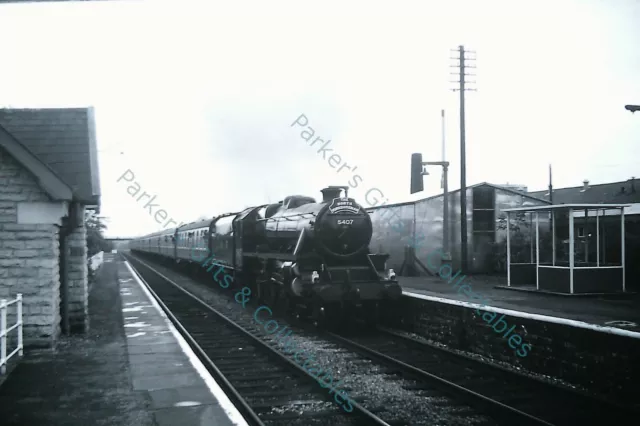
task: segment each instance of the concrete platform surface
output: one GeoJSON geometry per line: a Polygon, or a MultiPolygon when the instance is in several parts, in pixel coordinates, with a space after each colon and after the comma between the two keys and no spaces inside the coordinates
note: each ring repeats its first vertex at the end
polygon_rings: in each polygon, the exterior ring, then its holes
{"type": "Polygon", "coordinates": [[[98,273],[97,281],[92,287],[89,297],[90,331],[86,336],[63,337],[55,350],[34,352],[26,349],[25,356],[0,387],[0,425],[63,425],[68,426],[105,425],[121,426],[228,425],[247,425],[244,420],[213,379],[195,357],[182,338],[175,331],[157,305],[146,292],[127,265],[110,253],[98,273]]]}
{"type": "MultiPolygon", "coordinates": [[[[545,321],[537,315],[546,317],[547,321],[582,327],[596,326],[597,331],[617,333],[616,329],[633,337],[636,333],[640,333],[640,294],[621,295],[605,295],[590,297],[571,297],[539,293],[515,291],[495,287],[505,284],[506,279],[502,277],[474,276],[465,279],[462,283],[468,284],[474,293],[483,296],[486,305],[512,311],[509,315],[518,316],[518,312],[525,316],[545,321]]],[[[473,302],[464,292],[458,293],[459,287],[453,288],[458,279],[449,284],[447,279],[437,277],[398,277],[399,281],[406,295],[418,294],[433,298],[441,298],[464,303],[473,302]]]]}

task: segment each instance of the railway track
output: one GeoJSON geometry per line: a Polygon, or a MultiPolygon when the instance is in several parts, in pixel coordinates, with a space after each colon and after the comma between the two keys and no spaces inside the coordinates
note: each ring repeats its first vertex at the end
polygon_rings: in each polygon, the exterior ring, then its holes
{"type": "Polygon", "coordinates": [[[638,425],[638,414],[603,401],[560,388],[502,368],[485,364],[479,361],[438,348],[387,329],[380,329],[373,331],[361,332],[357,335],[326,333],[331,338],[350,349],[409,374],[427,381],[438,383],[443,388],[449,388],[466,397],[470,404],[484,406],[497,418],[513,417],[522,419],[512,424],[553,425],[557,426],[572,425],[638,425]]]}
{"type": "MultiPolygon", "coordinates": [[[[290,360],[269,346],[274,340],[259,332],[255,324],[236,315],[223,315],[201,300],[156,273],[147,275],[151,288],[182,326],[178,326],[200,350],[209,365],[223,380],[245,412],[256,417],[257,424],[300,425],[376,424],[403,425],[425,424],[532,425],[547,425],[551,424],[489,398],[479,396],[465,387],[444,383],[408,370],[405,366],[366,351],[355,342],[336,335],[318,342],[318,330],[305,325],[296,330],[296,334],[315,342],[326,351],[345,354],[344,345],[349,346],[349,370],[356,371],[359,365],[367,365],[372,357],[382,364],[386,381],[404,381],[401,391],[413,393],[417,404],[430,405],[433,411],[447,412],[446,420],[434,422],[418,418],[407,402],[405,407],[384,401],[349,387],[355,411],[349,416],[326,398],[326,389],[321,389],[315,379],[290,360]],[[228,320],[227,316],[234,316],[235,321],[228,320]]],[[[143,263],[132,260],[141,269],[147,268],[143,263]]]]}
{"type": "MultiPolygon", "coordinates": [[[[224,316],[201,300],[197,301],[199,311],[181,305],[188,293],[167,282],[156,284],[152,278],[153,285],[162,289],[157,294],[175,314],[204,352],[213,354],[210,359],[234,387],[251,411],[265,424],[387,424],[394,425],[437,424],[574,425],[637,424],[637,413],[632,417],[607,403],[556,387],[525,376],[441,349],[386,329],[346,334],[324,333],[307,324],[295,324],[295,334],[313,343],[323,351],[346,356],[350,372],[357,375],[358,366],[373,361],[388,381],[403,381],[402,390],[412,392],[426,405],[431,404],[447,412],[452,421],[428,422],[399,411],[412,412],[409,401],[405,408],[380,400],[355,386],[347,388],[357,406],[357,414],[349,416],[326,398],[327,391],[319,386],[315,379],[289,359],[270,347],[276,341],[261,331],[249,317],[226,312],[224,316]],[[463,419],[473,417],[479,413],[485,415],[486,421],[464,423],[463,419]],[[226,327],[212,324],[214,315],[219,317],[216,323],[226,323],[226,327]],[[219,327],[233,330],[220,334],[219,327]],[[456,413],[449,409],[467,406],[456,413]],[[260,392],[255,385],[264,386],[260,392]],[[305,420],[294,419],[294,414],[305,420]],[[248,370],[242,365],[252,365],[248,370]]],[[[357,381],[365,381],[366,371],[357,381]]],[[[221,292],[205,289],[211,294],[221,292]]]]}
{"type": "Polygon", "coordinates": [[[235,323],[194,295],[156,274],[140,273],[147,267],[134,260],[136,272],[184,337],[239,409],[249,424],[254,425],[302,426],[325,425],[387,425],[381,419],[357,404],[353,404],[353,412],[348,413],[336,405],[328,391],[319,386],[316,379],[289,359],[276,351],[263,341],[246,330],[242,325],[235,323]]]}

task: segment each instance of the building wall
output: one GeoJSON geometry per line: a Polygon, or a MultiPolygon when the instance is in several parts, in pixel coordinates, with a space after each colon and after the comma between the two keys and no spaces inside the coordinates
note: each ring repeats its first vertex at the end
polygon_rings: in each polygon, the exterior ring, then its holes
{"type": "MultiPolygon", "coordinates": [[[[443,247],[443,217],[444,197],[440,196],[416,202],[416,235],[423,238],[416,251],[417,258],[426,266],[436,272],[427,263],[427,256],[443,247]]],[[[461,218],[460,191],[449,194],[449,230],[450,250],[453,268],[458,270],[461,266],[461,218]]],[[[471,222],[472,218],[473,191],[470,187],[467,191],[467,226],[468,256],[469,265],[472,266],[473,253],[471,249],[473,247],[471,222]]],[[[436,255],[429,258],[429,263],[434,266],[439,267],[441,263],[441,257],[436,255]]]]}
{"type": "MultiPolygon", "coordinates": [[[[389,253],[390,257],[387,263],[389,268],[400,269],[404,260],[406,246],[414,246],[417,259],[425,266],[435,272],[427,263],[438,267],[441,259],[437,256],[431,256],[428,263],[426,258],[436,250],[443,247],[443,205],[444,197],[441,196],[399,206],[386,206],[381,208],[369,210],[373,225],[373,234],[370,247],[373,253],[389,253]],[[398,229],[395,224],[401,221],[404,227],[398,229]]],[[[460,268],[461,247],[460,226],[460,191],[449,194],[450,232],[450,250],[454,267],[460,268]]],[[[467,191],[467,231],[469,247],[472,247],[472,234],[470,225],[472,216],[473,192],[471,188],[467,191]]],[[[470,249],[468,254],[469,260],[473,257],[470,249]]]]}
{"type": "MultiPolygon", "coordinates": [[[[72,332],[86,332],[89,326],[88,321],[88,274],[87,253],[86,228],[84,226],[74,229],[68,237],[69,252],[69,256],[68,260],[69,268],[68,278],[69,282],[69,324],[72,332]]],[[[84,218],[84,207],[82,214],[84,218]]]]}
{"type": "MultiPolygon", "coordinates": [[[[18,204],[26,202],[50,202],[49,197],[38,185],[34,177],[0,147],[0,298],[14,299],[17,293],[23,293],[23,312],[25,345],[36,346],[51,346],[60,334],[60,320],[59,231],[58,225],[50,224],[18,224],[18,204]]],[[[9,318],[11,324],[16,320],[9,318]]]]}
{"type": "MultiPolygon", "coordinates": [[[[435,272],[442,262],[440,256],[431,254],[443,247],[443,212],[444,196],[439,196],[398,206],[388,206],[369,210],[373,225],[373,234],[370,247],[373,253],[389,253],[388,267],[400,270],[405,258],[405,247],[411,245],[416,246],[416,257],[426,267],[435,272]],[[400,220],[404,226],[400,229],[392,227],[400,220]]],[[[497,189],[488,184],[467,189],[467,224],[468,262],[471,272],[481,273],[494,272],[496,268],[495,251],[494,243],[504,241],[506,237],[505,230],[500,230],[499,223],[501,209],[547,204],[527,196],[497,189]]],[[[449,213],[451,219],[449,225],[450,249],[453,269],[459,269],[461,265],[461,223],[460,190],[449,195],[449,213]]]]}
{"type": "Polygon", "coordinates": [[[387,267],[395,269],[397,272],[401,268],[404,258],[404,247],[410,244],[412,240],[414,232],[414,204],[395,206],[384,208],[374,210],[370,212],[373,228],[372,239],[370,245],[371,251],[375,253],[386,253],[391,255],[387,262],[387,267]],[[397,227],[396,223],[402,223],[403,227],[397,227]]]}

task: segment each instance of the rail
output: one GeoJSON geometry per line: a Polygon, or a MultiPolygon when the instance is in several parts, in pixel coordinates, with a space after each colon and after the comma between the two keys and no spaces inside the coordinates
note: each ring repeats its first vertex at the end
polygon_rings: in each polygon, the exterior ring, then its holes
{"type": "Polygon", "coordinates": [[[6,374],[7,366],[8,361],[15,355],[23,356],[23,329],[22,306],[22,294],[18,293],[16,299],[8,301],[5,299],[0,299],[0,374],[2,375],[6,374]],[[11,353],[7,355],[7,335],[17,327],[18,333],[18,343],[16,348],[11,353]],[[8,328],[7,325],[7,308],[13,304],[17,304],[17,308],[16,323],[8,328]]]}

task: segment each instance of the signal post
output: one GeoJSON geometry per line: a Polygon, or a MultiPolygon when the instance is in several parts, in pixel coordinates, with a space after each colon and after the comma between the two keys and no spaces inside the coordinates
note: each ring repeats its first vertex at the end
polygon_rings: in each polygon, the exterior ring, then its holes
{"type": "Polygon", "coordinates": [[[429,174],[424,166],[430,165],[443,166],[443,189],[444,193],[443,202],[443,244],[442,265],[447,265],[451,266],[451,260],[449,236],[449,211],[448,188],[448,170],[449,162],[445,161],[437,162],[422,162],[422,154],[418,153],[413,153],[411,159],[411,194],[423,191],[424,186],[422,177],[429,174]]]}

